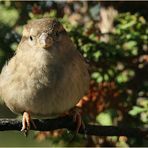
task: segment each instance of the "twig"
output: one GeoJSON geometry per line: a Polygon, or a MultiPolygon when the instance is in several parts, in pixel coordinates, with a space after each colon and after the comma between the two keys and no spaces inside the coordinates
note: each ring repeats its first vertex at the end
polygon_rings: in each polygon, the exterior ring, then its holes
{"type": "MultiPolygon", "coordinates": [[[[96,125],[86,124],[85,127],[85,131],[81,127],[79,133],[84,134],[86,133],[87,135],[106,136],[119,136],[136,137],[148,139],[148,128],[134,128],[128,127],[110,126],[100,126],[96,125]]],[[[37,126],[36,130],[33,126],[31,126],[31,130],[42,131],[50,131],[58,129],[62,129],[64,128],[73,131],[76,129],[76,124],[73,122],[72,117],[68,116],[64,116],[66,117],[61,117],[54,119],[41,119],[43,120],[35,119],[33,120],[36,126],[37,126]]],[[[0,119],[0,131],[17,130],[21,130],[22,122],[16,119],[0,119]]]]}

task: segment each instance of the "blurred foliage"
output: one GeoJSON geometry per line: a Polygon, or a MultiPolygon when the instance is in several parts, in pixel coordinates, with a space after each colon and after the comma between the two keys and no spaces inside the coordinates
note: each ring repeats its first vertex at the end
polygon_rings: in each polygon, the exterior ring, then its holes
{"type": "MultiPolygon", "coordinates": [[[[76,45],[78,50],[83,54],[90,66],[90,73],[91,77],[90,88],[88,94],[82,98],[78,105],[83,109],[83,117],[85,121],[102,125],[115,125],[136,127],[138,126],[147,127],[148,123],[148,27],[147,18],[141,14],[140,11],[135,13],[130,13],[130,10],[120,13],[120,10],[114,20],[113,28],[110,32],[102,33],[100,30],[99,25],[103,19],[99,14],[103,5],[99,2],[74,2],[70,1],[64,2],[40,1],[36,2],[18,2],[4,1],[0,3],[0,69],[3,67],[4,63],[12,57],[20,40],[22,29],[24,24],[31,19],[46,17],[56,17],[60,20],[76,45]],[[102,38],[109,38],[106,42],[102,38]]],[[[143,139],[138,139],[123,137],[108,137],[104,138],[100,137],[89,136],[85,138],[82,136],[78,135],[74,142],[68,144],[71,134],[62,130],[58,130],[51,132],[42,132],[35,135],[36,139],[40,141],[46,140],[50,142],[51,145],[56,146],[121,146],[148,146],[143,139]]],[[[112,6],[115,4],[109,4],[112,6]]],[[[143,10],[142,14],[145,14],[143,10]]]]}

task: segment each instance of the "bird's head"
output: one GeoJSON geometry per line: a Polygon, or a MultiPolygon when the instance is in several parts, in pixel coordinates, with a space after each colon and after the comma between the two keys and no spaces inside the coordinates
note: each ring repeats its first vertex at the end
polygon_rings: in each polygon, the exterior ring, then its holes
{"type": "Polygon", "coordinates": [[[48,49],[53,46],[56,42],[59,42],[64,39],[64,36],[67,36],[66,32],[61,23],[55,19],[43,18],[42,19],[38,19],[30,21],[29,23],[24,26],[23,34],[22,39],[23,40],[27,40],[30,46],[39,48],[43,48],[48,49]]]}

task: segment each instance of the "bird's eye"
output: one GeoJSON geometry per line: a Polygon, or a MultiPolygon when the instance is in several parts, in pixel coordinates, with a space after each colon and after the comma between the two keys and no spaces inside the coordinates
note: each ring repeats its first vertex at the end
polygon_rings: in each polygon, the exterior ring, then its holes
{"type": "Polygon", "coordinates": [[[33,38],[33,37],[31,36],[29,37],[32,42],[33,38]]]}

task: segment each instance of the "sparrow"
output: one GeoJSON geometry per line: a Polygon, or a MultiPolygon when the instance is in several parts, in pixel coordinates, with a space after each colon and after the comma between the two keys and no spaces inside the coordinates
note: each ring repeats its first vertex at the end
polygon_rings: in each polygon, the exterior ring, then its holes
{"type": "MultiPolygon", "coordinates": [[[[43,18],[30,21],[24,26],[21,40],[14,55],[3,68],[0,75],[0,95],[2,99],[10,110],[15,113],[23,115],[22,120],[22,127],[21,131],[29,131],[31,121],[35,128],[35,125],[32,121],[32,117],[41,118],[54,118],[74,108],[80,99],[84,96],[87,91],[89,87],[89,80],[88,67],[83,57],[78,50],[70,38],[68,34],[62,25],[57,19],[49,18],[43,18]]],[[[74,117],[76,119],[80,117],[80,115],[76,110],[74,117]]],[[[81,123],[79,118],[78,129],[79,130],[81,123]]]]}

